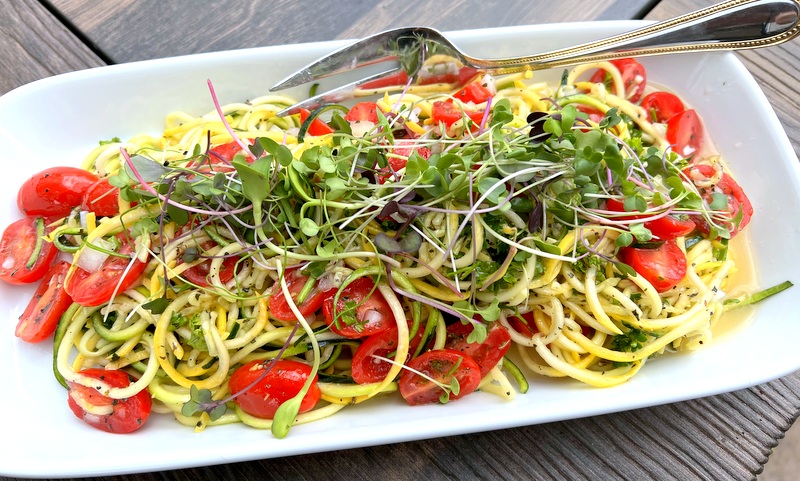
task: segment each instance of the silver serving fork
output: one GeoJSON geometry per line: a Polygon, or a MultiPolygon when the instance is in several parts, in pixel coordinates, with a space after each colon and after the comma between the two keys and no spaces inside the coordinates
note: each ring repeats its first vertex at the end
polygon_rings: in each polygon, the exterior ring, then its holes
{"type": "MultiPolygon", "coordinates": [[[[406,27],[381,32],[341,48],[309,64],[273,86],[270,91],[288,88],[366,66],[387,63],[390,68],[312,97],[282,111],[278,115],[295,114],[302,108],[311,110],[329,103],[335,103],[425,83],[443,71],[465,68],[476,74],[482,71],[498,74],[562,67],[582,63],[611,60],[627,57],[705,51],[751,49],[775,45],[792,39],[800,33],[800,0],[728,0],[687,14],[614,36],[576,46],[524,57],[489,59],[472,57],[463,52],[438,31],[427,27],[406,27]]],[[[458,87],[457,83],[451,86],[453,90],[458,87]]]]}

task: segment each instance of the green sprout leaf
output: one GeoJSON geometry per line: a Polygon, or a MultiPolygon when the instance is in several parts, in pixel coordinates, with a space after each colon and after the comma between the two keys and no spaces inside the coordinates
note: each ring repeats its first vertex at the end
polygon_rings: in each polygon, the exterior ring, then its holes
{"type": "Polygon", "coordinates": [[[161,314],[164,312],[171,302],[169,299],[163,298],[159,298],[148,302],[142,305],[143,308],[148,310],[154,314],[161,314]]]}
{"type": "Polygon", "coordinates": [[[181,408],[181,413],[185,416],[189,417],[204,412],[208,413],[212,422],[222,417],[227,410],[225,403],[213,401],[211,391],[207,389],[199,389],[193,384],[190,388],[190,400],[185,403],[181,408]]]}
{"type": "Polygon", "coordinates": [[[629,226],[630,233],[635,237],[638,242],[646,242],[650,241],[654,237],[651,231],[645,227],[643,223],[634,223],[629,226]]]}
{"type": "Polygon", "coordinates": [[[504,184],[500,182],[500,179],[491,177],[487,177],[479,180],[477,187],[478,191],[483,195],[487,195],[486,200],[491,203],[496,205],[506,198],[508,194],[507,190],[504,184]]]}
{"type": "Polygon", "coordinates": [[[307,218],[302,218],[299,224],[301,231],[307,236],[311,237],[315,236],[319,233],[320,229],[316,222],[311,219],[307,218]]]}
{"type": "Polygon", "coordinates": [[[288,400],[281,404],[275,413],[271,427],[271,431],[274,436],[280,439],[285,438],[293,425],[299,412],[302,400],[307,390],[305,387],[297,396],[288,400]]]}
{"type": "Polygon", "coordinates": [[[728,199],[726,195],[718,192],[711,193],[712,200],[709,205],[709,208],[713,210],[720,211],[727,209],[728,203],[728,199]]]}

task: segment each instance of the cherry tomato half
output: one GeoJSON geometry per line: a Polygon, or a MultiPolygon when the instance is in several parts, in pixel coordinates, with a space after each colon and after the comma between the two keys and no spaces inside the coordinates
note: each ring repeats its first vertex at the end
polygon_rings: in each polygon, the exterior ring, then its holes
{"type": "Polygon", "coordinates": [[[387,156],[388,167],[381,169],[377,174],[378,183],[383,183],[395,173],[406,167],[408,159],[415,152],[424,159],[428,159],[432,153],[428,147],[414,147],[414,140],[396,139],[391,151],[393,155],[387,156]]]}
{"type": "Polygon", "coordinates": [[[377,115],[378,105],[374,102],[368,101],[364,101],[356,104],[350,109],[344,117],[345,120],[349,122],[359,122],[363,121],[377,123],[378,121],[378,113],[377,115]]]}
{"type": "Polygon", "coordinates": [[[574,104],[577,110],[586,114],[591,122],[598,124],[602,121],[605,116],[605,114],[599,109],[582,104],[574,104]]]}
{"type": "Polygon", "coordinates": [[[465,117],[471,120],[476,124],[480,124],[484,115],[484,111],[480,111],[465,109],[463,110],[449,101],[438,101],[433,103],[431,118],[435,124],[444,123],[445,127],[449,128],[456,122],[465,117]]]}
{"type": "Polygon", "coordinates": [[[53,167],[42,171],[34,175],[23,183],[18,193],[17,202],[20,211],[29,216],[64,217],[75,207],[80,206],[85,192],[99,179],[96,175],[83,169],[71,167],[53,167]]]}
{"type": "Polygon", "coordinates": [[[70,265],[67,261],[61,261],[51,267],[42,280],[25,310],[21,316],[15,331],[15,335],[25,341],[33,343],[39,342],[50,336],[56,329],[59,319],[72,303],[72,299],[63,288],[65,278],[70,265]]]}
{"type": "Polygon", "coordinates": [[[478,82],[473,82],[466,85],[454,94],[453,97],[465,103],[471,102],[475,104],[479,104],[487,101],[491,96],[491,92],[478,82]]]}
{"type": "MultiPolygon", "coordinates": [[[[142,427],[150,416],[152,405],[151,396],[147,390],[143,390],[131,397],[123,399],[113,399],[102,394],[95,389],[73,382],[69,382],[68,401],[69,407],[77,417],[93,427],[111,433],[123,434],[132,432],[142,427]],[[87,408],[93,411],[88,413],[87,408]]],[[[124,388],[130,385],[132,379],[128,373],[120,370],[108,370],[97,368],[91,368],[80,371],[82,375],[99,380],[114,388],[124,388]]]]}
{"type": "Polygon", "coordinates": [[[362,277],[355,280],[342,289],[339,295],[335,314],[334,310],[334,300],[337,290],[333,289],[326,292],[322,307],[325,322],[334,333],[350,338],[358,338],[370,336],[386,330],[396,325],[393,313],[389,305],[377,288],[373,280],[368,277],[362,277]]]}
{"type": "MultiPolygon", "coordinates": [[[[477,69],[465,66],[460,68],[457,74],[449,73],[437,75],[431,75],[423,79],[419,79],[419,84],[423,85],[437,83],[453,83],[457,86],[464,86],[482,72],[477,69]]],[[[359,86],[363,90],[367,90],[398,86],[404,86],[408,84],[409,79],[408,75],[404,70],[395,74],[390,75],[367,82],[359,86]]]]}
{"type": "MultiPolygon", "coordinates": [[[[272,317],[280,321],[289,322],[296,322],[297,319],[294,313],[290,308],[280,284],[276,284],[275,289],[269,300],[269,310],[272,317]]],[[[312,314],[319,310],[322,305],[326,294],[314,287],[305,298],[303,302],[297,305],[299,311],[304,317],[312,314]]],[[[300,273],[298,269],[294,269],[286,273],[286,281],[287,287],[294,301],[301,292],[310,278],[300,273]]]]}
{"type": "MultiPolygon", "coordinates": [[[[186,169],[191,169],[199,173],[211,175],[217,173],[227,173],[235,170],[231,163],[235,156],[244,151],[239,143],[235,141],[233,141],[219,145],[210,149],[206,157],[200,157],[196,160],[192,160],[186,164],[186,169]]],[[[245,154],[245,162],[251,163],[255,160],[251,155],[245,154]]],[[[245,145],[251,145],[254,143],[253,139],[246,139],[241,139],[245,145]]],[[[191,174],[186,178],[191,179],[195,176],[191,174]]]]}
{"type": "Polygon", "coordinates": [[[529,311],[518,316],[511,316],[507,318],[509,325],[517,332],[526,337],[531,338],[539,331],[535,323],[534,315],[534,311],[529,311]]]}
{"type": "MultiPolygon", "coordinates": [[[[620,72],[625,91],[626,97],[633,103],[637,102],[641,97],[646,86],[646,70],[642,65],[632,58],[626,58],[624,59],[612,60],[610,61],[620,72]]],[[[590,81],[594,83],[605,83],[611,78],[605,70],[599,69],[591,76],[590,81]]]]}
{"type": "Polygon", "coordinates": [[[659,91],[650,93],[643,98],[640,105],[648,113],[648,117],[652,122],[661,123],[665,122],[671,118],[685,111],[685,107],[680,98],[669,92],[659,91]]]}
{"type": "MultiPolygon", "coordinates": [[[[265,419],[273,419],[276,412],[281,404],[297,395],[301,390],[311,373],[311,366],[294,360],[279,359],[270,362],[265,366],[262,361],[253,361],[235,370],[229,381],[229,386],[232,394],[237,396],[233,399],[244,411],[253,416],[265,419]],[[270,369],[268,373],[264,374],[266,369],[270,369]],[[255,382],[257,383],[249,388],[255,382]]],[[[312,385],[301,401],[299,413],[308,412],[315,407],[321,397],[321,393],[317,384],[317,377],[315,376],[312,385]]]]}
{"type": "MultiPolygon", "coordinates": [[[[237,154],[244,151],[239,143],[235,141],[230,142],[213,147],[208,153],[211,164],[218,164],[220,159],[221,160],[226,163],[230,163],[237,154]]],[[[248,145],[252,145],[254,141],[251,139],[242,139],[244,144],[248,145]]],[[[248,160],[253,160],[247,155],[248,160]]]]}
{"type": "Polygon", "coordinates": [[[450,401],[459,399],[475,391],[479,385],[481,380],[480,367],[471,357],[463,353],[448,349],[439,349],[426,352],[408,362],[409,370],[404,370],[399,381],[399,387],[401,394],[409,405],[417,405],[437,403],[445,393],[444,389],[437,384],[421,376],[414,371],[420,372],[446,386],[450,386],[454,378],[458,382],[459,390],[458,394],[450,393],[449,397],[450,401]]]}
{"type": "Polygon", "coordinates": [[[408,74],[404,71],[397,72],[399,73],[376,79],[362,84],[359,88],[366,90],[377,89],[398,86],[404,86],[409,82],[408,74]]]}
{"type": "Polygon", "coordinates": [[[684,157],[688,158],[699,151],[703,144],[704,140],[704,131],[702,123],[695,110],[690,109],[674,116],[667,121],[666,139],[672,146],[672,150],[684,157]]]}
{"type": "MultiPolygon", "coordinates": [[[[372,356],[392,358],[398,346],[398,327],[393,327],[384,331],[366,338],[359,346],[353,356],[351,363],[352,367],[351,376],[356,383],[361,384],[380,382],[385,378],[392,366],[391,363],[378,359],[372,356]]],[[[409,356],[415,351],[422,339],[424,329],[419,329],[414,338],[410,339],[409,356]]]]}
{"type": "MultiPolygon", "coordinates": [[[[310,124],[308,128],[307,133],[312,136],[320,136],[333,133],[335,130],[319,118],[315,118],[310,124]]],[[[299,109],[299,112],[301,124],[305,122],[310,116],[310,112],[306,109],[299,109]]]]}
{"type": "Polygon", "coordinates": [[[85,192],[81,201],[81,209],[87,211],[94,212],[97,216],[104,217],[110,217],[119,214],[119,188],[111,185],[107,177],[99,180],[90,186],[85,192]]]}
{"type": "Polygon", "coordinates": [[[7,227],[0,238],[0,279],[11,284],[27,284],[35,282],[43,278],[54,261],[58,251],[52,243],[39,239],[38,235],[37,222],[45,222],[40,218],[27,217],[14,222],[7,227]],[[37,248],[37,242],[39,242],[39,252],[31,265],[28,264],[37,248]]]}
{"type": "Polygon", "coordinates": [[[511,345],[511,338],[507,330],[497,322],[488,327],[487,338],[481,343],[469,343],[467,339],[474,329],[474,325],[457,322],[447,327],[446,341],[444,347],[468,355],[479,365],[481,378],[485,377],[500,361],[508,351],[511,345]]]}
{"type": "MultiPolygon", "coordinates": [[[[669,215],[649,221],[643,223],[644,227],[651,231],[652,234],[660,240],[671,240],[689,234],[695,229],[696,225],[694,221],[687,216],[678,216],[669,215]]],[[[611,198],[607,200],[606,209],[617,212],[626,212],[624,208],[624,203],[616,199],[611,198]]],[[[650,216],[643,214],[632,214],[627,216],[614,217],[615,220],[632,220],[645,218],[650,216]]]]}
{"type": "MultiPolygon", "coordinates": [[[[201,287],[209,287],[208,277],[213,259],[209,258],[183,272],[183,276],[190,282],[201,287]]],[[[224,284],[233,279],[236,272],[236,267],[239,257],[235,256],[229,256],[223,259],[219,272],[220,283],[224,284]]],[[[202,249],[207,250],[212,248],[216,245],[212,240],[203,244],[202,249]]]]}
{"type": "Polygon", "coordinates": [[[685,278],[687,267],[687,263],[685,255],[675,241],[666,241],[655,247],[624,247],[619,250],[618,257],[621,261],[628,265],[649,282],[659,292],[664,292],[672,288],[685,278]]]}
{"type": "Polygon", "coordinates": [[[108,302],[115,292],[121,293],[133,286],[139,279],[146,267],[146,263],[128,257],[133,251],[132,241],[125,235],[118,236],[122,242],[118,253],[126,257],[109,256],[97,272],[89,272],[78,266],[65,284],[65,289],[75,302],[86,307],[97,306],[108,302]]]}
{"type": "MultiPolygon", "coordinates": [[[[722,173],[719,181],[713,187],[703,187],[698,190],[706,202],[710,204],[714,193],[720,193],[726,196],[727,200],[728,222],[724,224],[729,230],[731,238],[748,225],[753,214],[754,210],[749,199],[739,184],[728,173],[722,173]],[[741,219],[737,224],[733,221],[741,214],[741,219]]],[[[711,178],[716,174],[715,168],[707,164],[695,164],[683,171],[689,178],[699,180],[711,178]]],[[[702,216],[695,216],[695,222],[700,230],[706,233],[710,231],[709,225],[702,216]]]]}

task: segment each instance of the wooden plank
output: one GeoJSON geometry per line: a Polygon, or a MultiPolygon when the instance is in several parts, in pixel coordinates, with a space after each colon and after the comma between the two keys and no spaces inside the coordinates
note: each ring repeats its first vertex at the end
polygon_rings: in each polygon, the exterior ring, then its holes
{"type": "Polygon", "coordinates": [[[62,73],[105,65],[102,60],[43,8],[41,4],[33,0],[3,2],[3,12],[0,16],[0,64],[3,68],[0,77],[0,95],[22,85],[46,77],[62,73]]]}
{"type": "Polygon", "coordinates": [[[502,1],[457,0],[448,2],[431,2],[423,0],[392,0],[377,2],[358,0],[319,0],[312,2],[281,0],[270,2],[219,2],[211,0],[193,1],[127,0],[99,3],[92,0],[52,0],[53,6],[115,63],[204,52],[272,45],[360,37],[386,29],[415,24],[451,30],[599,19],[626,19],[635,17],[653,0],[562,0],[555,2],[548,0],[514,0],[502,1]]]}

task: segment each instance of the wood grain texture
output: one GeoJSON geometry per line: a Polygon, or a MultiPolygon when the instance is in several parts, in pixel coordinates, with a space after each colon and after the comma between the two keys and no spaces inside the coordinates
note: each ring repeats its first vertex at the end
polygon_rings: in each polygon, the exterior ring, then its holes
{"type": "Polygon", "coordinates": [[[56,74],[105,65],[91,50],[45,10],[40,3],[33,0],[0,0],[0,46],[0,65],[2,69],[0,76],[0,95],[24,84],[56,74]]]}
{"type": "MultiPolygon", "coordinates": [[[[800,377],[797,373],[766,384],[728,394],[623,413],[499,431],[327,453],[135,475],[94,478],[110,481],[237,479],[243,481],[290,479],[368,480],[527,479],[579,480],[584,479],[754,479],[771,451],[800,411],[800,377]]],[[[381,3],[353,0],[348,9],[332,8],[333,0],[317,0],[313,16],[304,1],[249,2],[163,2],[152,0],[104,2],[85,0],[54,0],[54,5],[106,55],[117,62],[244,47],[360,36],[392,26],[415,23],[423,17],[429,25],[450,29],[635,16],[646,2],[610,1],[516,2],[512,9],[508,3],[459,0],[447,4],[412,0],[381,3]]],[[[0,93],[44,76],[101,65],[102,61],[34,0],[0,0],[3,10],[0,23],[0,93]]],[[[743,60],[767,93],[797,150],[800,143],[798,75],[800,47],[797,42],[775,49],[742,53],[743,60]]],[[[660,3],[647,18],[665,18],[713,3],[701,0],[672,0],[660,3]]]]}
{"type": "Polygon", "coordinates": [[[89,0],[52,0],[51,4],[115,63],[204,52],[282,44],[360,37],[390,28],[411,25],[422,25],[451,30],[585,20],[635,18],[650,1],[646,0],[562,0],[555,2],[548,0],[456,0],[445,2],[417,0],[387,0],[379,2],[368,0],[318,0],[313,2],[284,0],[254,2],[248,1],[179,0],[166,2],[159,0],[125,0],[113,2],[97,2],[89,0]]]}

